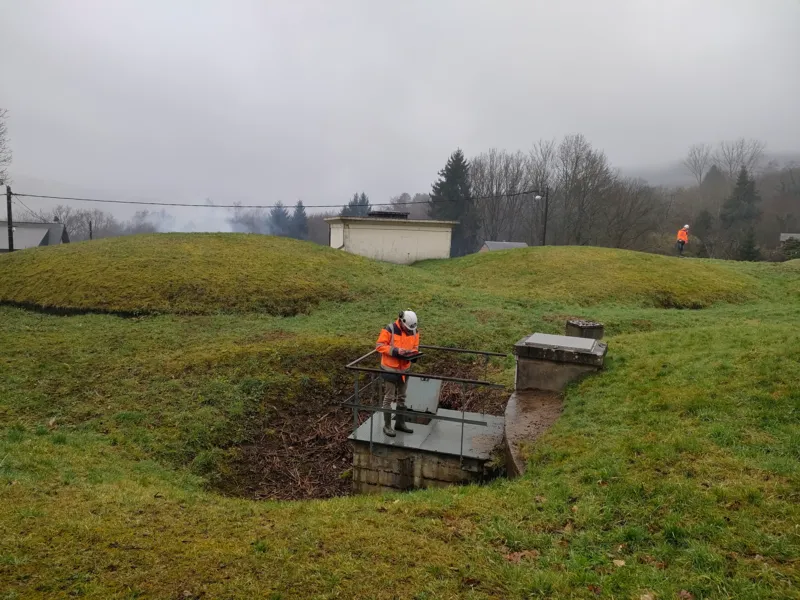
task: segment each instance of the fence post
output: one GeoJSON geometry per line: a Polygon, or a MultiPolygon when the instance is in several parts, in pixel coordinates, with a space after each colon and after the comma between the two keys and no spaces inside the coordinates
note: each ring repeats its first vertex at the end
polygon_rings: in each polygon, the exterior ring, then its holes
{"type": "Polygon", "coordinates": [[[11,187],[6,184],[7,212],[8,238],[8,251],[13,253],[14,249],[13,229],[12,210],[12,196],[11,187]]]}

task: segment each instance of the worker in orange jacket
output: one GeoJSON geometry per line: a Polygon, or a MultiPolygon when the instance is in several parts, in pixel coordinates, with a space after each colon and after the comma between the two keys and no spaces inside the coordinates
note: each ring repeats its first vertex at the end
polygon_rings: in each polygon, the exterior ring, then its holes
{"type": "MultiPolygon", "coordinates": [[[[382,329],[376,343],[376,349],[381,355],[381,369],[386,372],[381,375],[385,383],[386,391],[383,401],[383,408],[390,408],[392,401],[396,401],[396,408],[400,410],[404,409],[408,382],[408,378],[404,373],[410,368],[412,360],[405,357],[413,356],[419,353],[419,337],[417,315],[412,310],[407,310],[400,313],[397,320],[382,329]]],[[[395,437],[397,431],[413,434],[413,430],[406,426],[404,416],[397,414],[395,422],[395,430],[391,426],[391,413],[385,412],[384,417],[384,424],[383,431],[386,436],[395,437]]]]}
{"type": "Polygon", "coordinates": [[[677,240],[676,245],[680,256],[683,256],[684,247],[688,242],[689,225],[687,223],[683,228],[678,231],[677,236],[677,240]]]}

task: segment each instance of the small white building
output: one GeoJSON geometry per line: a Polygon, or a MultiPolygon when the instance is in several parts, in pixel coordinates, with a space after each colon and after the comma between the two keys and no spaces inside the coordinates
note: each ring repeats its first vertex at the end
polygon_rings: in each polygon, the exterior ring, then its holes
{"type": "Polygon", "coordinates": [[[421,260],[449,258],[453,226],[457,225],[457,221],[417,220],[409,220],[408,213],[382,212],[372,212],[366,217],[349,217],[338,216],[325,219],[329,226],[329,241],[331,247],[370,258],[400,264],[410,264],[421,260]]]}

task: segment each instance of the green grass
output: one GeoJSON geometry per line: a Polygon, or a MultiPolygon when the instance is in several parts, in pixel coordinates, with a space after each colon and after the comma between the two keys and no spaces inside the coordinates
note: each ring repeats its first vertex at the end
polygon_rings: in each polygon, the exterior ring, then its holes
{"type": "Polygon", "coordinates": [[[90,310],[123,313],[169,313],[202,314],[220,312],[261,312],[279,315],[291,315],[307,311],[325,300],[344,301],[365,296],[373,291],[368,282],[388,283],[395,271],[392,267],[314,244],[269,236],[242,234],[155,234],[101,240],[36,249],[4,256],[0,264],[0,301],[48,309],[71,311],[90,310]]]}
{"type": "MultiPolygon", "coordinates": [[[[165,314],[132,319],[100,314],[63,317],[0,306],[0,598],[640,598],[676,598],[683,589],[700,598],[798,598],[800,582],[800,273],[795,265],[747,265],[657,257],[585,248],[546,248],[402,268],[361,261],[345,276],[347,296],[310,299],[303,314],[282,317],[251,310],[245,302],[205,306],[206,315],[165,314]],[[610,346],[606,371],[569,389],[564,414],[542,441],[528,448],[529,470],[524,478],[487,485],[307,502],[259,502],[222,496],[212,490],[240,446],[269,425],[270,408],[337,391],[345,385],[342,360],[367,348],[400,305],[418,309],[425,342],[505,350],[529,331],[561,332],[567,315],[603,320],[610,346]],[[709,306],[700,310],[659,309],[652,291],[657,284],[681,304],[709,306]],[[570,284],[586,290],[590,300],[582,302],[570,284]]],[[[0,273],[49,261],[48,249],[34,258],[0,257],[0,273]]],[[[190,245],[239,244],[238,236],[189,236],[190,245]]],[[[514,367],[510,359],[494,370],[494,379],[510,384],[514,367]]],[[[304,254],[308,246],[289,242],[276,253],[304,254]]],[[[186,312],[167,305],[159,313],[186,312]]]]}
{"type": "Polygon", "coordinates": [[[475,254],[458,261],[429,261],[420,266],[426,271],[448,279],[456,285],[466,279],[472,288],[485,290],[507,298],[567,302],[586,305],[614,302],[621,304],[639,304],[670,308],[702,308],[717,302],[741,303],[770,293],[761,286],[758,278],[723,261],[689,259],[678,261],[671,257],[603,248],[575,247],[548,247],[475,254]]]}

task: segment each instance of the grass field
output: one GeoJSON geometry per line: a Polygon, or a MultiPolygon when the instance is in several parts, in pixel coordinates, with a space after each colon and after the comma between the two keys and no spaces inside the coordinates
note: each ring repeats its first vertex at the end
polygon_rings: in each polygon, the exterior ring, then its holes
{"type": "MultiPolygon", "coordinates": [[[[124,238],[0,256],[0,299],[18,305],[0,307],[0,598],[656,598],[800,598],[800,264],[742,264],[678,259],[594,248],[549,248],[502,252],[406,267],[384,265],[306,244],[255,236],[189,235],[124,238]],[[442,490],[293,502],[257,501],[220,494],[242,447],[264,431],[277,413],[310,398],[340,398],[347,388],[342,359],[360,355],[397,310],[410,306],[419,311],[424,342],[508,351],[514,342],[531,331],[561,332],[567,315],[603,320],[610,348],[606,371],[569,389],[562,418],[540,442],[529,448],[529,471],[523,479],[442,490]],[[18,306],[59,310],[94,309],[140,316],[42,314],[18,306]]],[[[514,370],[510,359],[495,366],[490,377],[508,385],[514,370]]]]}

